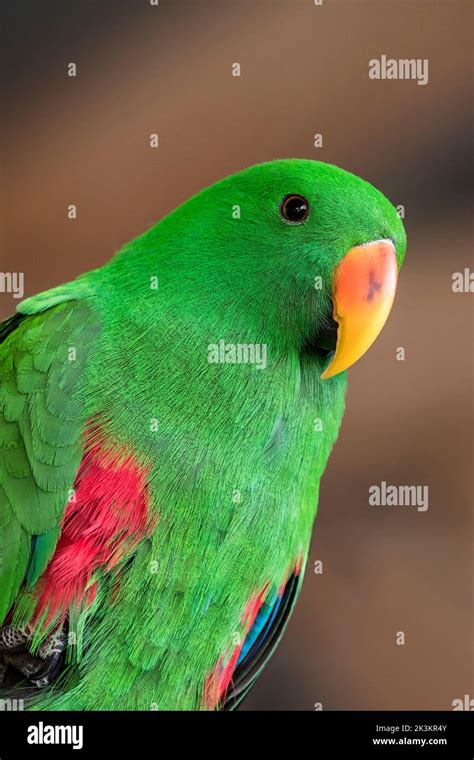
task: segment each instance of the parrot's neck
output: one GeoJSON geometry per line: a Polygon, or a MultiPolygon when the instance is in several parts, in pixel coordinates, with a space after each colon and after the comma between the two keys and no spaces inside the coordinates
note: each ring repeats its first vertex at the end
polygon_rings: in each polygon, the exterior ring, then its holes
{"type": "MultiPolygon", "coordinates": [[[[104,268],[92,273],[102,322],[101,345],[97,352],[102,367],[96,378],[101,390],[91,398],[91,414],[101,412],[93,408],[95,399],[107,398],[107,409],[116,409],[110,417],[113,435],[125,435],[146,454],[153,451],[159,440],[161,462],[165,451],[170,451],[169,472],[193,466],[210,452],[217,462],[231,451],[234,465],[250,472],[260,465],[265,476],[272,471],[265,459],[276,456],[293,480],[304,467],[303,487],[306,478],[319,479],[336,436],[343,413],[346,379],[344,373],[325,382],[320,379],[326,360],[321,354],[303,352],[301,333],[292,315],[305,309],[287,306],[275,296],[264,310],[254,308],[260,296],[254,279],[233,283],[225,280],[225,266],[219,273],[220,281],[206,259],[202,267],[188,263],[198,254],[190,250],[185,257],[160,231],[163,223],[131,243],[104,268]],[[186,452],[180,452],[182,459],[177,465],[172,443],[180,434],[186,441],[186,452]],[[115,376],[117,368],[127,367],[127,384],[115,376]],[[115,416],[121,423],[115,431],[115,416]],[[282,320],[287,319],[286,329],[282,329],[282,320]]],[[[273,489],[271,473],[266,488],[268,493],[273,489]]]]}
{"type": "MultiPolygon", "coordinates": [[[[210,250],[212,240],[202,244],[191,235],[183,235],[180,226],[176,230],[175,213],[124,247],[105,267],[92,273],[99,283],[102,294],[116,302],[115,309],[128,312],[143,331],[161,329],[161,325],[172,325],[186,334],[196,326],[209,344],[223,341],[233,344],[246,343],[271,348],[274,357],[300,351],[325,315],[318,313],[318,298],[312,283],[295,286],[295,291],[288,294],[288,285],[278,272],[256,268],[243,274],[240,266],[246,251],[231,241],[224,241],[221,256],[210,250]]],[[[324,297],[319,296],[319,311],[324,297]]]]}

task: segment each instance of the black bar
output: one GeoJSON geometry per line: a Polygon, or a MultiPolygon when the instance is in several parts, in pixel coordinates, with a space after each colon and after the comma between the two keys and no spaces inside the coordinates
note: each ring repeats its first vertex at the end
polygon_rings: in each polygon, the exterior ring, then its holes
{"type": "Polygon", "coordinates": [[[337,757],[343,752],[358,753],[363,757],[398,757],[472,759],[474,755],[473,712],[407,712],[237,712],[233,713],[133,712],[27,712],[11,710],[0,712],[0,760],[13,760],[24,757],[95,757],[106,750],[106,760],[115,752],[120,757],[140,758],[145,755],[156,757],[179,755],[189,747],[194,752],[201,751],[215,755],[227,755],[230,748],[245,755],[254,756],[259,747],[269,753],[273,748],[292,757],[302,754],[313,760],[337,757]],[[51,737],[58,742],[69,740],[69,744],[48,742],[51,737]],[[42,741],[42,744],[29,743],[28,739],[42,741]]]}

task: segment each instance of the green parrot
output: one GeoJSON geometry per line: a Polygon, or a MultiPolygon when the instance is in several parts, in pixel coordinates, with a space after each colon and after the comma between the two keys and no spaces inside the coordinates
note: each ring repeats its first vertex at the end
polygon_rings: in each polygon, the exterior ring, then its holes
{"type": "Polygon", "coordinates": [[[250,689],[279,641],[300,590],[317,506],[319,484],[343,416],[347,370],[372,344],[390,312],[407,238],[396,209],[375,187],[338,167],[310,160],[288,159],[252,166],[203,190],[123,248],[104,266],[20,303],[16,314],[0,324],[0,663],[3,693],[25,693],[29,709],[118,710],[210,710],[235,708],[250,689]]]}

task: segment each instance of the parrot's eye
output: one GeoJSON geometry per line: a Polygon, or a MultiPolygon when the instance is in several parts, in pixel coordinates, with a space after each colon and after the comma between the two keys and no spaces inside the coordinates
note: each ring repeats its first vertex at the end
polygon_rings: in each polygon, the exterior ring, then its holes
{"type": "Polygon", "coordinates": [[[305,221],[309,213],[309,205],[307,200],[300,195],[294,194],[289,194],[282,199],[280,206],[280,213],[284,221],[293,224],[299,224],[305,221]]]}

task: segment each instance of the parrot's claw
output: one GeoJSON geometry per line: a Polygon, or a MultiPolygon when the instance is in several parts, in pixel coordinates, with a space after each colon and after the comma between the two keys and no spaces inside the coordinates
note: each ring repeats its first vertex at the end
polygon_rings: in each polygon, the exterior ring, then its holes
{"type": "Polygon", "coordinates": [[[17,653],[7,653],[3,655],[3,661],[5,665],[12,667],[30,680],[32,680],[32,676],[38,671],[42,663],[42,661],[26,652],[19,652],[17,653]]]}
{"type": "Polygon", "coordinates": [[[48,636],[40,647],[37,656],[32,655],[28,650],[28,645],[31,638],[31,633],[29,629],[14,628],[11,624],[0,628],[0,684],[8,667],[12,667],[28,679],[32,685],[41,688],[50,685],[57,675],[62,665],[67,641],[66,632],[63,628],[48,636]]]}
{"type": "Polygon", "coordinates": [[[0,653],[5,652],[12,653],[24,651],[30,638],[30,631],[25,628],[16,628],[10,624],[0,628],[0,653]]]}

